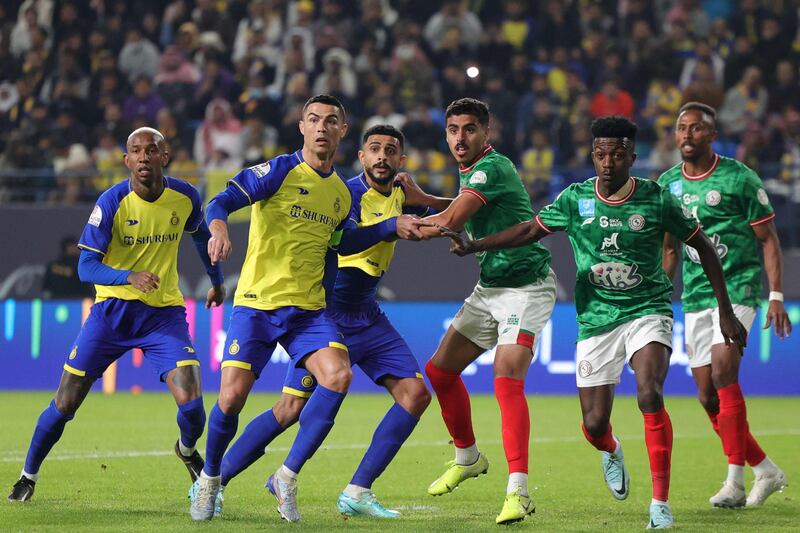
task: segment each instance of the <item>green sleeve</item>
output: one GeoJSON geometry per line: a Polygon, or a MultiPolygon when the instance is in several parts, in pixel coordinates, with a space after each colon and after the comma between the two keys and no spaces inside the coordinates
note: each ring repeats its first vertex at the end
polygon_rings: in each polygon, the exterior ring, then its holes
{"type": "Polygon", "coordinates": [[[573,216],[570,206],[573,204],[572,200],[572,185],[561,192],[551,204],[543,208],[536,217],[541,226],[547,231],[551,232],[560,231],[565,231],[569,232],[573,216]]]}
{"type": "Polygon", "coordinates": [[[479,164],[475,171],[467,178],[466,183],[462,188],[462,191],[467,190],[477,194],[485,204],[486,204],[496,199],[506,192],[506,183],[508,170],[500,168],[496,165],[486,164],[481,165],[479,164]]]}
{"type": "Polygon", "coordinates": [[[700,227],[698,222],[691,215],[667,189],[661,189],[662,207],[662,223],[665,231],[671,234],[683,242],[692,237],[700,227]]]}
{"type": "Polygon", "coordinates": [[[740,174],[742,211],[746,220],[752,225],[767,221],[772,218],[774,212],[762,182],[758,175],[752,170],[748,168],[744,168],[740,174]]]}

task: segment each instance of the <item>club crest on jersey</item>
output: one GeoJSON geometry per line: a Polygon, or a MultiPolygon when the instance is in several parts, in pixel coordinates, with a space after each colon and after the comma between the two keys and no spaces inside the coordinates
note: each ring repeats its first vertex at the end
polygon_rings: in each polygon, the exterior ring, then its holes
{"type": "Polygon", "coordinates": [[[250,170],[255,174],[258,179],[268,174],[270,170],[270,162],[266,162],[250,167],[250,170]]]}
{"type": "Polygon", "coordinates": [[[601,247],[601,251],[605,252],[613,250],[619,250],[618,240],[619,234],[618,232],[613,232],[610,237],[604,237],[601,247]]]}
{"type": "Polygon", "coordinates": [[[170,224],[174,225],[178,225],[178,224],[180,220],[175,211],[173,211],[170,220],[170,224]]]}
{"type": "Polygon", "coordinates": [[[678,180],[671,183],[669,185],[670,192],[674,195],[678,197],[680,197],[682,193],[682,181],[678,180]]]}
{"type": "Polygon", "coordinates": [[[69,355],[69,359],[71,360],[76,358],[75,357],[77,356],[77,346],[74,346],[69,355]]]}
{"type": "Polygon", "coordinates": [[[238,343],[238,339],[234,339],[229,347],[228,352],[229,354],[234,355],[238,354],[240,347],[238,343]]]}
{"type": "Polygon", "coordinates": [[[578,367],[578,372],[581,378],[585,378],[592,374],[593,369],[590,361],[581,361],[578,367]]]}
{"type": "Polygon", "coordinates": [[[769,202],[768,196],[765,190],[766,189],[760,188],[757,192],[757,198],[759,202],[760,203],[765,206],[766,206],[770,203],[769,202]]]}
{"type": "Polygon", "coordinates": [[[304,388],[310,388],[315,385],[314,384],[314,380],[313,376],[309,375],[305,375],[301,380],[301,383],[304,388]]]}
{"type": "Polygon", "coordinates": [[[707,205],[713,207],[719,204],[721,200],[721,196],[720,192],[715,190],[711,190],[706,193],[705,197],[705,201],[707,205]]]}
{"type": "Polygon", "coordinates": [[[591,217],[595,216],[595,198],[590,198],[588,199],[578,199],[578,205],[579,215],[582,217],[591,217]]]}
{"type": "Polygon", "coordinates": [[[628,265],[615,262],[605,262],[593,265],[589,274],[589,281],[593,284],[600,287],[613,290],[627,290],[637,286],[642,282],[643,278],[638,272],[638,264],[628,265]]]}
{"type": "Polygon", "coordinates": [[[487,183],[487,176],[485,172],[481,171],[476,171],[469,177],[469,184],[473,185],[478,184],[483,184],[487,183]]]}
{"type": "Polygon", "coordinates": [[[337,215],[340,212],[341,208],[340,198],[338,197],[337,196],[333,205],[334,211],[337,215]]]}
{"type": "Polygon", "coordinates": [[[645,225],[645,220],[643,216],[639,214],[634,214],[629,217],[628,221],[628,225],[631,230],[636,231],[640,231],[645,225]]]}

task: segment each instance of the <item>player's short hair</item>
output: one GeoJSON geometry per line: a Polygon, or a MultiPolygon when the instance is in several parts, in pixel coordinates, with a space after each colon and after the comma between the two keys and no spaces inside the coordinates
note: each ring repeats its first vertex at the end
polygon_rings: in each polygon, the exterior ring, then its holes
{"type": "Polygon", "coordinates": [[[700,102],[695,101],[691,101],[682,105],[679,111],[678,116],[682,115],[685,111],[695,110],[700,112],[708,116],[711,120],[713,126],[716,127],[717,113],[715,109],[711,106],[700,102]]]}
{"type": "Polygon", "coordinates": [[[152,135],[158,147],[162,150],[166,148],[166,143],[165,138],[161,132],[154,128],[148,127],[140,127],[133,131],[128,137],[126,141],[126,149],[134,137],[140,134],[148,134],[152,135]]]}
{"type": "Polygon", "coordinates": [[[591,131],[594,138],[624,138],[634,142],[638,127],[634,122],[622,116],[606,116],[597,118],[591,123],[591,131]]]}
{"type": "Polygon", "coordinates": [[[305,117],[306,109],[312,104],[319,103],[336,107],[339,111],[343,122],[346,118],[346,112],[344,107],[340,100],[333,96],[328,94],[319,94],[309,98],[303,106],[302,111],[302,116],[305,117]]]}
{"type": "Polygon", "coordinates": [[[398,140],[398,141],[402,150],[404,147],[404,135],[401,130],[389,124],[378,124],[367,129],[362,136],[362,144],[365,144],[370,136],[375,135],[384,135],[392,137],[398,140]]]}
{"type": "Polygon", "coordinates": [[[450,103],[446,110],[445,118],[455,115],[472,115],[478,118],[479,125],[488,126],[489,122],[489,107],[485,102],[472,98],[461,98],[450,103]]]}

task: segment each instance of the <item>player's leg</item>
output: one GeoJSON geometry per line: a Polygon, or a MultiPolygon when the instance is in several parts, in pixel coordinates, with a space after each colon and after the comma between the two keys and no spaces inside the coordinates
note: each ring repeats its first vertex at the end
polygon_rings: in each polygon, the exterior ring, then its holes
{"type": "Polygon", "coordinates": [[[672,319],[665,316],[652,315],[641,318],[635,321],[626,342],[626,350],[630,357],[630,365],[635,373],[637,385],[637,401],[644,420],[645,442],[649,458],[652,483],[652,498],[650,508],[650,521],[647,527],[657,529],[671,527],[674,523],[671,510],[668,504],[673,433],[670,418],[664,406],[663,395],[663,384],[667,376],[671,351],[672,329],[672,319]]]}
{"type": "Polygon", "coordinates": [[[54,398],[46,409],[39,416],[27,453],[24,467],[19,480],[14,485],[8,497],[8,501],[29,501],[33,495],[35,484],[38,480],[40,466],[54,445],[60,438],[67,422],[73,419],[75,413],[85,398],[96,378],[77,375],[66,370],[62,374],[62,378],[54,398]]]}
{"type": "Polygon", "coordinates": [[[185,365],[173,369],[167,374],[166,381],[169,389],[177,403],[177,422],[180,434],[175,444],[175,453],[188,469],[192,482],[197,480],[205,463],[196,448],[196,443],[202,434],[206,424],[206,414],[203,402],[200,373],[200,368],[196,365],[185,365]]]}

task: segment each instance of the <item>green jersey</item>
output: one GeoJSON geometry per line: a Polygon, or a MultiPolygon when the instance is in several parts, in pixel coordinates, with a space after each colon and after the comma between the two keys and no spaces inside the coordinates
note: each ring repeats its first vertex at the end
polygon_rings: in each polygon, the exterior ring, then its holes
{"type": "MultiPolygon", "coordinates": [[[[679,164],[665,172],[659,179],[660,184],[674,194],[700,223],[715,246],[721,261],[731,302],[757,308],[761,294],[761,265],[758,253],[758,241],[752,227],[773,220],[775,215],[758,174],[737,160],[715,155],[714,163],[707,173],[693,177],[685,174],[683,164],[679,164]]],[[[718,307],[710,284],[701,267],[697,253],[692,247],[684,246],[683,263],[683,278],[684,288],[682,296],[684,311],[691,312],[718,307]]]]}
{"type": "Polygon", "coordinates": [[[630,193],[618,200],[611,200],[603,197],[597,187],[599,178],[595,177],[580,183],[572,184],[560,194],[552,204],[544,208],[535,220],[546,232],[566,231],[572,246],[577,266],[575,297],[579,328],[578,341],[609,332],[621,324],[646,315],[659,315],[672,316],[671,297],[672,285],[662,268],[662,245],[666,231],[685,241],[699,231],[699,226],[670,193],[651,180],[634,178],[630,193]]]}
{"type": "MultiPolygon", "coordinates": [[[[459,169],[460,181],[460,193],[475,195],[484,205],[465,223],[465,230],[471,240],[478,239],[534,218],[530,198],[514,165],[509,159],[488,146],[473,166],[459,169]]],[[[477,253],[480,267],[480,284],[485,287],[517,287],[541,280],[548,274],[551,256],[549,251],[537,242],[523,247],[477,253]]]]}

